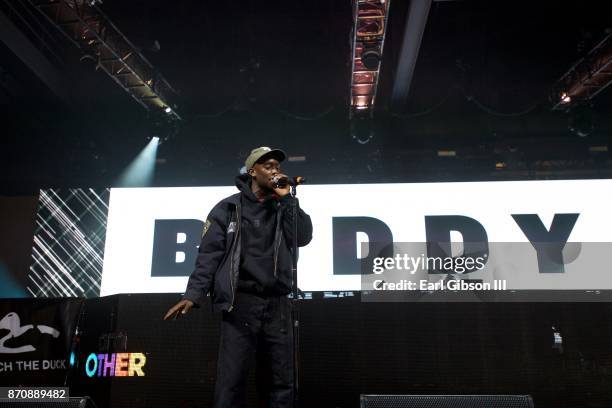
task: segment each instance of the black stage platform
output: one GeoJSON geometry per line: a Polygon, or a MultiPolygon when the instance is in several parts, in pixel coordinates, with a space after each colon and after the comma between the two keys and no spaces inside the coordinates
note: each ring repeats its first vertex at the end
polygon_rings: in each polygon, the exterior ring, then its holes
{"type": "MultiPolygon", "coordinates": [[[[595,407],[612,406],[612,372],[609,368],[612,361],[612,304],[601,303],[365,303],[357,296],[341,298],[319,298],[301,301],[301,353],[302,361],[301,396],[302,406],[333,407],[358,407],[360,394],[532,394],[536,407],[595,407]],[[561,334],[562,343],[555,342],[554,330],[561,334]]],[[[177,294],[123,295],[86,301],[82,340],[79,349],[79,365],[72,380],[73,391],[91,394],[102,406],[125,407],[173,407],[210,406],[215,375],[219,317],[206,306],[177,321],[161,321],[162,314],[177,298],[177,294]],[[87,353],[120,352],[123,346],[127,351],[146,353],[145,377],[88,378],[84,371],[83,362],[87,353]],[[99,339],[105,333],[115,333],[109,341],[99,339]],[[127,344],[122,344],[121,335],[125,335],[127,344]],[[110,344],[111,350],[100,350],[110,344]]],[[[254,373],[250,382],[250,399],[255,406],[254,373]]]]}

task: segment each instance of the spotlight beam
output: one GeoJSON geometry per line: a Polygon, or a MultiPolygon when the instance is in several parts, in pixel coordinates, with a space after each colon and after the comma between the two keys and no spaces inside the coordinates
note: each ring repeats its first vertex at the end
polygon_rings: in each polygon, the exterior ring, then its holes
{"type": "Polygon", "coordinates": [[[159,137],[152,137],[148,144],[128,166],[120,176],[116,184],[119,187],[144,187],[151,186],[153,182],[157,151],[160,141],[159,137]]]}

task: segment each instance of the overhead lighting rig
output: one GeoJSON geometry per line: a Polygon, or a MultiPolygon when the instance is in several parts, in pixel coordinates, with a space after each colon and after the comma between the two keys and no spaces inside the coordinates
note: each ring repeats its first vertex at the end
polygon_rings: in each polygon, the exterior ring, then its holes
{"type": "Polygon", "coordinates": [[[568,110],[568,109],[592,99],[612,83],[612,33],[610,33],[599,43],[583,58],[573,65],[556,83],[553,87],[551,98],[554,110],[568,110]]]}
{"type": "Polygon", "coordinates": [[[43,15],[83,52],[84,57],[95,61],[97,69],[101,69],[138,103],[146,109],[154,113],[159,113],[170,119],[181,119],[173,107],[170,98],[176,95],[176,91],[172,87],[135,46],[120,31],[96,5],[96,1],[88,0],[29,0],[33,7],[43,15]]]}
{"type": "Polygon", "coordinates": [[[351,75],[351,92],[349,117],[371,118],[373,114],[385,38],[390,0],[353,0],[353,29],[351,75]]]}

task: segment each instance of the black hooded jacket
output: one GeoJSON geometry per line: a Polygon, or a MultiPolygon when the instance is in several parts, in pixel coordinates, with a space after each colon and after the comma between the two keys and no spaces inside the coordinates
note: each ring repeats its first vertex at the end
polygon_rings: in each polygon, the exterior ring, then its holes
{"type": "Polygon", "coordinates": [[[312,240],[312,224],[310,218],[299,206],[298,199],[288,195],[277,200],[271,197],[260,203],[250,190],[248,174],[236,177],[236,184],[240,192],[224,199],[214,206],[207,218],[194,270],[190,276],[184,297],[199,305],[206,294],[211,293],[214,310],[232,311],[235,295],[238,290],[268,295],[276,295],[289,293],[292,281],[293,211],[294,205],[297,211],[298,231],[297,246],[306,246],[312,240]]]}

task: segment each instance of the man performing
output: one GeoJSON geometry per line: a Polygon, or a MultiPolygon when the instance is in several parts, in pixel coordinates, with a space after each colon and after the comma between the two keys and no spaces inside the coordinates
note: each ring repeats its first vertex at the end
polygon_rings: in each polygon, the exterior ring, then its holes
{"type": "Polygon", "coordinates": [[[299,206],[298,200],[291,195],[289,183],[279,188],[279,181],[288,178],[280,172],[280,163],[287,157],[282,150],[260,147],[252,150],[245,162],[247,173],[236,178],[236,185],[240,192],[224,199],[212,209],[205,223],[194,272],[190,276],[183,299],[167,311],[164,320],[182,315],[202,303],[207,293],[211,293],[214,310],[222,310],[221,334],[215,390],[214,408],[243,407],[246,401],[246,381],[249,367],[256,354],[267,374],[265,379],[258,375],[258,384],[266,384],[265,390],[260,389],[260,394],[265,394],[268,407],[291,407],[293,403],[293,335],[291,321],[291,302],[287,296],[292,290],[292,256],[294,239],[293,218],[293,206],[297,206],[297,246],[306,246],[312,238],[312,224],[310,218],[299,206]]]}

